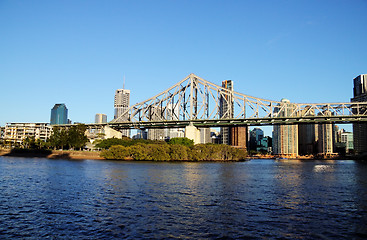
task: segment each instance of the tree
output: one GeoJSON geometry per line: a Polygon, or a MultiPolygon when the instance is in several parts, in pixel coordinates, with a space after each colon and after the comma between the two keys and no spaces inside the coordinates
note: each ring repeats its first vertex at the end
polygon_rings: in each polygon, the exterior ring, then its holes
{"type": "Polygon", "coordinates": [[[36,146],[36,141],[34,136],[27,136],[24,140],[23,138],[22,144],[24,148],[29,149],[34,149],[36,146]]]}
{"type": "Polygon", "coordinates": [[[171,138],[168,143],[171,144],[176,144],[183,145],[189,147],[195,146],[194,145],[194,141],[185,137],[178,137],[176,138],[171,138]]]}
{"type": "Polygon", "coordinates": [[[148,144],[147,146],[149,153],[150,159],[148,160],[161,161],[169,161],[170,159],[169,150],[169,146],[166,144],[148,144]]]}
{"type": "Polygon", "coordinates": [[[146,146],[142,144],[135,144],[137,145],[130,146],[129,149],[130,157],[135,160],[151,160],[149,154],[149,153],[146,146]]]}
{"type": "Polygon", "coordinates": [[[169,151],[170,159],[173,160],[190,160],[191,158],[190,153],[191,151],[189,147],[175,144],[173,144],[169,146],[169,151]]]}
{"type": "Polygon", "coordinates": [[[80,149],[84,147],[88,140],[87,135],[86,137],[85,132],[87,128],[84,124],[77,124],[79,125],[73,126],[68,130],[67,137],[68,143],[70,146],[71,147],[75,149],[80,149]]]}
{"type": "Polygon", "coordinates": [[[53,127],[53,131],[49,139],[48,138],[49,146],[55,149],[59,148],[63,149],[72,147],[70,148],[80,149],[84,147],[88,140],[87,135],[86,137],[85,132],[87,127],[83,124],[78,124],[67,129],[56,126],[53,127]]]}
{"type": "Polygon", "coordinates": [[[127,148],[121,145],[116,145],[112,146],[107,150],[102,151],[101,156],[107,159],[116,159],[123,160],[130,156],[129,152],[127,148]]]}

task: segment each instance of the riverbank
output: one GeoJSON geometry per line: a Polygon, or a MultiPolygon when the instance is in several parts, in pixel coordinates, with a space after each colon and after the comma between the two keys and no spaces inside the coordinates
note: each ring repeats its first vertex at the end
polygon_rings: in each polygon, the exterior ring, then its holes
{"type": "MultiPolygon", "coordinates": [[[[106,160],[105,158],[100,156],[101,152],[89,151],[77,151],[63,150],[65,151],[57,150],[45,150],[41,151],[37,150],[23,150],[17,151],[6,149],[0,149],[0,156],[20,157],[35,158],[59,159],[82,160],[88,159],[95,160],[106,160]]],[[[352,156],[344,157],[341,156],[336,158],[324,159],[313,158],[309,156],[300,156],[296,158],[284,158],[278,159],[272,155],[268,155],[262,156],[256,155],[258,156],[246,156],[245,161],[256,159],[281,160],[347,160],[345,159],[352,160],[367,161],[367,156],[351,157],[352,156]]]]}
{"type": "Polygon", "coordinates": [[[22,150],[18,151],[16,150],[0,149],[0,156],[26,157],[31,158],[39,158],[58,159],[62,159],[81,160],[85,159],[100,160],[104,160],[104,158],[100,156],[100,152],[84,151],[71,151],[67,150],[63,151],[59,150],[22,150]]]}

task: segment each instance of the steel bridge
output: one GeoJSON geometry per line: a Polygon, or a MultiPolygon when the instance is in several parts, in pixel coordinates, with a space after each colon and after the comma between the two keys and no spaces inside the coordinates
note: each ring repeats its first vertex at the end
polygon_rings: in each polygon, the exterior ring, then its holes
{"type": "Polygon", "coordinates": [[[193,74],[190,74],[176,84],[164,91],[142,102],[136,104],[127,109],[120,117],[105,124],[86,124],[93,129],[107,125],[117,130],[129,128],[170,128],[185,127],[190,125],[198,127],[212,127],[264,125],[288,124],[325,123],[344,123],[367,122],[367,102],[325,103],[294,103],[287,101],[275,101],[254,97],[231,90],[212,83],[193,74]]]}

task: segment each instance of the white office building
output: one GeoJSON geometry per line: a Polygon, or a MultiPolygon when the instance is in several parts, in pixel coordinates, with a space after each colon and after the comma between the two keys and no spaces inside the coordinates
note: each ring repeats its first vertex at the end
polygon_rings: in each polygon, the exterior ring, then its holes
{"type": "MultiPolygon", "coordinates": [[[[125,121],[129,121],[129,116],[127,111],[129,107],[130,103],[130,90],[124,89],[117,89],[115,93],[114,104],[114,119],[117,119],[122,122],[125,121]]],[[[123,136],[131,137],[130,136],[130,129],[125,129],[121,131],[123,136]]]]}

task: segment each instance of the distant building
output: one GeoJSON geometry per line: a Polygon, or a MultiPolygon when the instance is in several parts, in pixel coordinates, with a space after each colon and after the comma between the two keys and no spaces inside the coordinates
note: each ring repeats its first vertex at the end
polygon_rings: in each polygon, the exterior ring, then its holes
{"type": "MultiPolygon", "coordinates": [[[[129,121],[129,113],[126,111],[129,109],[130,101],[130,90],[124,89],[118,89],[115,91],[114,104],[114,119],[118,119],[122,122],[125,121],[129,121]]],[[[131,137],[130,136],[130,129],[125,129],[121,130],[123,136],[131,137]]]]}
{"type": "MultiPolygon", "coordinates": [[[[353,129],[354,149],[356,154],[358,154],[367,153],[367,123],[361,123],[363,122],[359,123],[353,123],[353,129]]],[[[367,74],[363,74],[358,76],[354,79],[353,98],[351,98],[351,102],[367,102],[367,74]]]]}
{"type": "Polygon", "coordinates": [[[5,126],[3,139],[7,141],[11,142],[15,144],[20,144],[28,137],[34,137],[35,139],[39,139],[43,141],[45,141],[50,137],[52,132],[52,128],[49,123],[7,123],[5,126]]]}
{"type": "MultiPolygon", "coordinates": [[[[288,124],[290,125],[274,125],[273,130],[273,153],[277,155],[288,157],[294,157],[298,156],[298,126],[294,124],[294,125],[288,124]]],[[[282,99],[280,105],[274,107],[274,113],[277,113],[279,117],[285,117],[290,116],[294,112],[295,106],[287,99],[282,99]]]]}
{"type": "Polygon", "coordinates": [[[250,131],[249,148],[249,150],[253,150],[256,151],[259,146],[260,148],[261,141],[264,137],[264,133],[262,129],[258,128],[254,128],[254,129],[250,131]]]}
{"type": "Polygon", "coordinates": [[[348,153],[352,152],[354,148],[353,137],[353,133],[351,132],[343,132],[341,135],[341,142],[346,144],[345,145],[346,153],[348,153]]]}
{"type": "Polygon", "coordinates": [[[65,104],[55,104],[53,108],[51,110],[51,114],[50,123],[51,125],[62,124],[67,124],[69,123],[68,118],[68,110],[65,104]]]}
{"type": "Polygon", "coordinates": [[[107,123],[107,115],[103,114],[96,114],[95,117],[95,123],[107,123]]]}
{"type": "Polygon", "coordinates": [[[3,139],[4,135],[5,127],[0,127],[0,139],[3,139]]]}
{"type": "MultiPolygon", "coordinates": [[[[245,149],[247,146],[247,136],[248,128],[240,126],[234,126],[230,127],[220,127],[220,135],[221,143],[238,147],[245,149]]],[[[222,81],[222,87],[229,90],[228,92],[224,91],[219,99],[220,103],[220,114],[219,112],[220,118],[226,119],[234,117],[234,102],[233,95],[232,91],[234,90],[233,81],[231,80],[222,81]]]]}
{"type": "Polygon", "coordinates": [[[200,132],[200,143],[203,144],[210,143],[212,142],[210,128],[208,127],[204,127],[206,128],[198,128],[200,132]]]}
{"type": "MultiPolygon", "coordinates": [[[[334,124],[330,123],[325,123],[323,124],[318,124],[318,153],[323,155],[326,156],[330,155],[334,153],[334,124]]],[[[326,115],[327,116],[331,116],[332,112],[328,110],[327,110],[322,113],[326,115]]],[[[321,115],[321,113],[318,114],[321,115]]]]}
{"type": "MultiPolygon", "coordinates": [[[[165,114],[165,116],[164,116],[166,120],[175,121],[179,120],[179,109],[178,105],[174,105],[170,103],[168,103],[166,107],[165,114]]],[[[172,138],[184,137],[185,135],[184,130],[181,128],[166,128],[165,130],[164,128],[165,134],[165,139],[168,140],[172,138]]]]}
{"type": "Polygon", "coordinates": [[[335,144],[334,142],[335,149],[334,151],[338,153],[343,155],[347,153],[353,153],[354,151],[353,137],[353,133],[351,132],[347,132],[343,129],[338,129],[340,128],[336,125],[335,124],[334,130],[335,140],[335,144]]]}
{"type": "MultiPolygon", "coordinates": [[[[228,119],[229,118],[233,118],[234,116],[234,106],[233,97],[231,93],[229,92],[234,90],[233,89],[233,82],[230,80],[226,80],[222,82],[222,87],[229,90],[231,91],[226,92],[224,92],[221,96],[219,100],[220,102],[220,118],[228,119]]],[[[231,143],[231,135],[230,137],[231,132],[230,127],[221,127],[220,130],[222,142],[222,144],[225,144],[230,145],[231,143]]]]}
{"type": "Polygon", "coordinates": [[[216,131],[216,130],[211,128],[210,130],[211,142],[211,143],[216,144],[221,144],[220,139],[221,141],[220,132],[216,131]]]}
{"type": "MultiPolygon", "coordinates": [[[[317,153],[318,152],[317,148],[318,134],[318,125],[313,123],[306,123],[304,124],[299,124],[298,127],[298,135],[299,151],[299,155],[312,155],[317,153]]],[[[302,116],[315,116],[315,113],[313,109],[309,109],[312,107],[307,107],[301,112],[302,116]]]]}
{"type": "Polygon", "coordinates": [[[260,143],[256,149],[257,152],[261,152],[270,153],[272,152],[272,138],[268,136],[263,137],[260,141],[260,143]]]}
{"type": "Polygon", "coordinates": [[[230,145],[238,147],[243,149],[247,149],[247,145],[248,127],[246,126],[232,126],[234,127],[230,127],[230,136],[231,138],[230,145]]]}
{"type": "Polygon", "coordinates": [[[184,137],[185,134],[183,129],[181,128],[166,128],[168,129],[164,129],[165,133],[165,139],[169,139],[168,140],[172,138],[184,137]]]}
{"type": "Polygon", "coordinates": [[[147,132],[146,130],[138,129],[137,132],[138,133],[131,138],[135,139],[147,139],[147,132]]]}
{"type": "MultiPolygon", "coordinates": [[[[159,128],[149,128],[148,131],[147,135],[147,139],[152,140],[161,140],[161,141],[165,140],[165,129],[159,128]]],[[[151,107],[150,106],[148,114],[150,116],[148,117],[150,121],[158,121],[162,119],[162,108],[160,107],[151,107]]]]}

